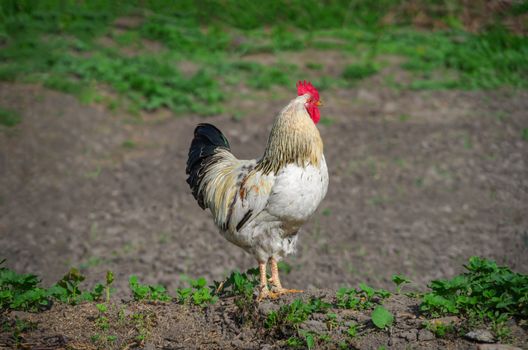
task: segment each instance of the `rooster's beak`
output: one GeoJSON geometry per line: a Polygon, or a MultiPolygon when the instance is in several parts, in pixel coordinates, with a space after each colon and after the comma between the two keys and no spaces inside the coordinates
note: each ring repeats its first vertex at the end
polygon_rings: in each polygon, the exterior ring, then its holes
{"type": "Polygon", "coordinates": [[[320,100],[316,102],[316,106],[319,106],[317,107],[322,106],[323,106],[323,102],[320,100]]]}

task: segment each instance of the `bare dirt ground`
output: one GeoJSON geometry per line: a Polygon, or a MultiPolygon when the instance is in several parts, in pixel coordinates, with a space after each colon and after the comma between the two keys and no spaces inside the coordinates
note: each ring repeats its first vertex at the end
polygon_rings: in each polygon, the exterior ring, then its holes
{"type": "MultiPolygon", "coordinates": [[[[298,253],[286,260],[293,270],[282,278],[284,286],[307,289],[333,288],[365,282],[375,287],[392,288],[391,275],[404,273],[414,281],[414,289],[424,289],[429,280],[454,276],[472,254],[492,258],[518,272],[528,273],[528,143],[521,138],[521,129],[528,126],[528,93],[521,91],[410,91],[387,88],[376,76],[351,89],[321,92],[325,103],[322,115],[331,119],[320,124],[330,176],[329,193],[314,218],[302,230],[298,253]]],[[[128,297],[128,275],[137,274],[143,283],[164,283],[169,290],[182,285],[179,275],[220,280],[230,271],[254,267],[253,258],[220,237],[209,214],[199,209],[185,181],[186,156],[195,125],[205,119],[196,117],[175,117],[166,111],[136,116],[109,112],[100,106],[82,105],[73,97],[34,86],[2,83],[0,87],[0,105],[20,112],[23,122],[14,128],[0,130],[0,257],[7,257],[7,266],[21,272],[40,274],[46,287],[61,278],[71,266],[80,266],[89,286],[104,279],[104,271],[111,269],[116,275],[117,296],[128,297]]],[[[229,105],[243,116],[241,121],[226,115],[206,119],[225,132],[237,157],[254,158],[262,155],[274,115],[294,96],[294,90],[276,89],[271,94],[260,92],[250,99],[232,98],[229,105]]]]}

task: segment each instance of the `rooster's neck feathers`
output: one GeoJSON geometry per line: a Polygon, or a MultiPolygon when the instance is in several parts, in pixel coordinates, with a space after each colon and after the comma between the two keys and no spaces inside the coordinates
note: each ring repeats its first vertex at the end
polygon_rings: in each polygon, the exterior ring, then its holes
{"type": "Polygon", "coordinates": [[[304,167],[308,165],[319,167],[323,152],[323,144],[319,132],[307,111],[305,105],[310,96],[306,94],[291,101],[281,112],[274,122],[268,141],[267,147],[263,157],[259,162],[254,170],[261,171],[265,174],[276,173],[288,164],[294,164],[304,167]]]}

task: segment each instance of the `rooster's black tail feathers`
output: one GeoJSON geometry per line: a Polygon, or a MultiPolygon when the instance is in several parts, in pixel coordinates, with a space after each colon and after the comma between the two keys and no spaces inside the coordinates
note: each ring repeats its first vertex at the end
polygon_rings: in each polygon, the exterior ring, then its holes
{"type": "Polygon", "coordinates": [[[202,123],[197,126],[194,132],[194,138],[192,141],[188,156],[186,171],[188,176],[187,181],[191,188],[193,195],[202,209],[205,209],[205,206],[202,195],[199,191],[200,186],[204,173],[205,168],[209,165],[216,150],[219,148],[230,150],[230,146],[228,141],[219,129],[212,125],[207,123],[202,123]]]}

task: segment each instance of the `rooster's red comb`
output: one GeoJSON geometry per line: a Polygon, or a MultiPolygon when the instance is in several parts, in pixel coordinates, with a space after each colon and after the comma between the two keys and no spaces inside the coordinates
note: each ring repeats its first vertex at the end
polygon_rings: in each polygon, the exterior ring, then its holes
{"type": "Polygon", "coordinates": [[[311,83],[312,82],[307,82],[306,80],[304,81],[300,81],[296,84],[297,88],[297,91],[299,96],[309,93],[315,101],[319,101],[319,94],[317,90],[311,83]]]}

